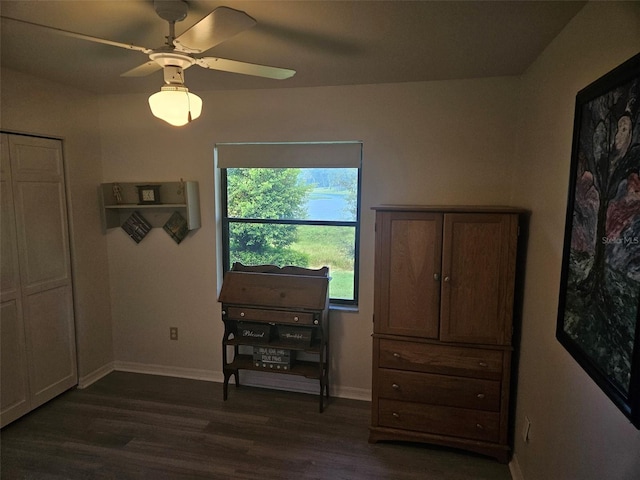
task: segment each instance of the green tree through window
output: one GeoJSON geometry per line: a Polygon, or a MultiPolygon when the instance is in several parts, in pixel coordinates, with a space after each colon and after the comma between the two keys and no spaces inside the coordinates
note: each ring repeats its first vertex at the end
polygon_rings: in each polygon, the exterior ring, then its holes
{"type": "MultiPolygon", "coordinates": [[[[227,170],[228,217],[255,219],[284,219],[301,218],[306,215],[304,205],[309,193],[313,187],[300,181],[300,169],[261,169],[236,168],[227,170]]],[[[308,266],[308,260],[305,256],[289,248],[297,239],[297,226],[266,223],[235,223],[230,226],[229,245],[232,263],[237,261],[246,265],[267,264],[308,266]]]]}
{"type": "Polygon", "coordinates": [[[280,266],[293,265],[309,268],[319,268],[326,265],[330,268],[330,295],[333,302],[355,304],[357,300],[357,249],[359,168],[228,168],[221,170],[223,182],[223,249],[226,271],[235,261],[248,265],[272,264],[280,266]]]}

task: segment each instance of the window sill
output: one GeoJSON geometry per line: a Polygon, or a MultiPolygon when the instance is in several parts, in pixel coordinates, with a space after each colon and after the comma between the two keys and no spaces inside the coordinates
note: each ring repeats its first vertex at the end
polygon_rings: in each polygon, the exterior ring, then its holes
{"type": "Polygon", "coordinates": [[[352,313],[357,313],[360,311],[359,310],[358,306],[354,305],[346,305],[334,304],[330,304],[329,306],[329,310],[332,311],[338,311],[352,313]]]}

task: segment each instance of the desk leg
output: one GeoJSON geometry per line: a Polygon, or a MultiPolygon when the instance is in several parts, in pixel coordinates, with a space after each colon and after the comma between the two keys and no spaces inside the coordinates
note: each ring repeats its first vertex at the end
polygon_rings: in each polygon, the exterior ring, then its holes
{"type": "Polygon", "coordinates": [[[327,338],[326,345],[326,355],[325,362],[326,360],[325,371],[325,381],[326,395],[327,401],[329,398],[329,370],[330,360],[329,345],[329,341],[327,338]]]}
{"type": "Polygon", "coordinates": [[[231,376],[235,376],[235,385],[237,389],[239,386],[239,375],[238,370],[225,370],[224,374],[223,391],[223,400],[226,401],[228,397],[228,386],[231,376]]]}
{"type": "Polygon", "coordinates": [[[325,344],[320,348],[319,361],[319,381],[320,385],[319,400],[319,412],[322,413],[324,406],[324,400],[325,394],[328,401],[329,395],[328,370],[329,360],[328,355],[329,347],[328,342],[322,342],[325,344]]]}
{"type": "MultiPolygon", "coordinates": [[[[223,400],[226,401],[228,397],[228,386],[231,376],[235,375],[235,379],[236,389],[239,385],[239,376],[238,369],[231,369],[226,367],[229,365],[227,351],[227,345],[223,339],[222,349],[223,357],[223,373],[224,377],[223,388],[223,400]]],[[[233,359],[237,358],[238,354],[238,347],[237,345],[233,347],[233,359]]],[[[225,339],[228,338],[227,332],[225,332],[225,339]]]]}

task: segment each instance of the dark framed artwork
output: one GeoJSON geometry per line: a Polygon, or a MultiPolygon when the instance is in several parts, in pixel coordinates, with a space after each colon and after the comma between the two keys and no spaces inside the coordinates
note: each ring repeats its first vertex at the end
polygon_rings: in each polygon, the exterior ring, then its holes
{"type": "Polygon", "coordinates": [[[567,207],[558,316],[556,335],[559,341],[636,427],[640,429],[640,229],[640,53],[579,92],[576,101],[568,202],[567,207]]]}
{"type": "Polygon", "coordinates": [[[178,245],[186,237],[189,231],[187,222],[184,218],[180,213],[176,211],[172,215],[169,219],[164,225],[163,228],[171,237],[178,245]]]}
{"type": "Polygon", "coordinates": [[[122,229],[126,231],[129,235],[136,243],[140,243],[150,231],[152,227],[151,225],[138,211],[133,212],[121,226],[122,229]]]}

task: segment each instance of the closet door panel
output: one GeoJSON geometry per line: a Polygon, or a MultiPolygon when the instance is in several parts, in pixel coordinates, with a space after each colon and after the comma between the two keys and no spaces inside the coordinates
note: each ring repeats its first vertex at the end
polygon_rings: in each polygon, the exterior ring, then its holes
{"type": "Polygon", "coordinates": [[[0,244],[0,290],[2,297],[2,301],[9,299],[15,299],[19,294],[20,283],[18,257],[16,239],[16,230],[13,200],[10,164],[9,166],[8,137],[2,133],[2,149],[0,159],[0,233],[1,237],[0,244]]]}
{"type": "Polygon", "coordinates": [[[31,408],[28,394],[26,353],[24,331],[22,319],[22,314],[18,299],[3,301],[0,305],[0,416],[0,428],[28,412],[31,408]]]}
{"type": "Polygon", "coordinates": [[[60,141],[52,139],[27,136],[11,135],[10,138],[11,160],[14,180],[19,179],[24,181],[29,180],[38,180],[60,181],[63,176],[63,169],[62,152],[60,141]]]}
{"type": "Polygon", "coordinates": [[[57,140],[11,135],[9,141],[13,194],[15,211],[17,247],[20,267],[21,295],[23,310],[32,409],[77,384],[77,375],[72,285],[61,142],[57,140]]]}
{"type": "Polygon", "coordinates": [[[21,264],[23,265],[23,284],[28,295],[51,287],[70,282],[70,267],[67,228],[64,195],[61,184],[44,182],[23,181],[18,183],[16,201],[19,218],[18,238],[22,248],[21,264]]]}
{"type": "Polygon", "coordinates": [[[28,295],[25,307],[25,320],[27,332],[33,332],[28,337],[27,350],[29,354],[30,372],[29,376],[33,398],[33,409],[76,384],[75,340],[72,334],[74,326],[72,300],[70,289],[67,285],[28,295]]]}
{"type": "Polygon", "coordinates": [[[2,148],[0,158],[0,427],[4,426],[30,410],[29,393],[27,381],[27,366],[19,270],[11,176],[9,158],[8,135],[1,134],[2,148]]]}

